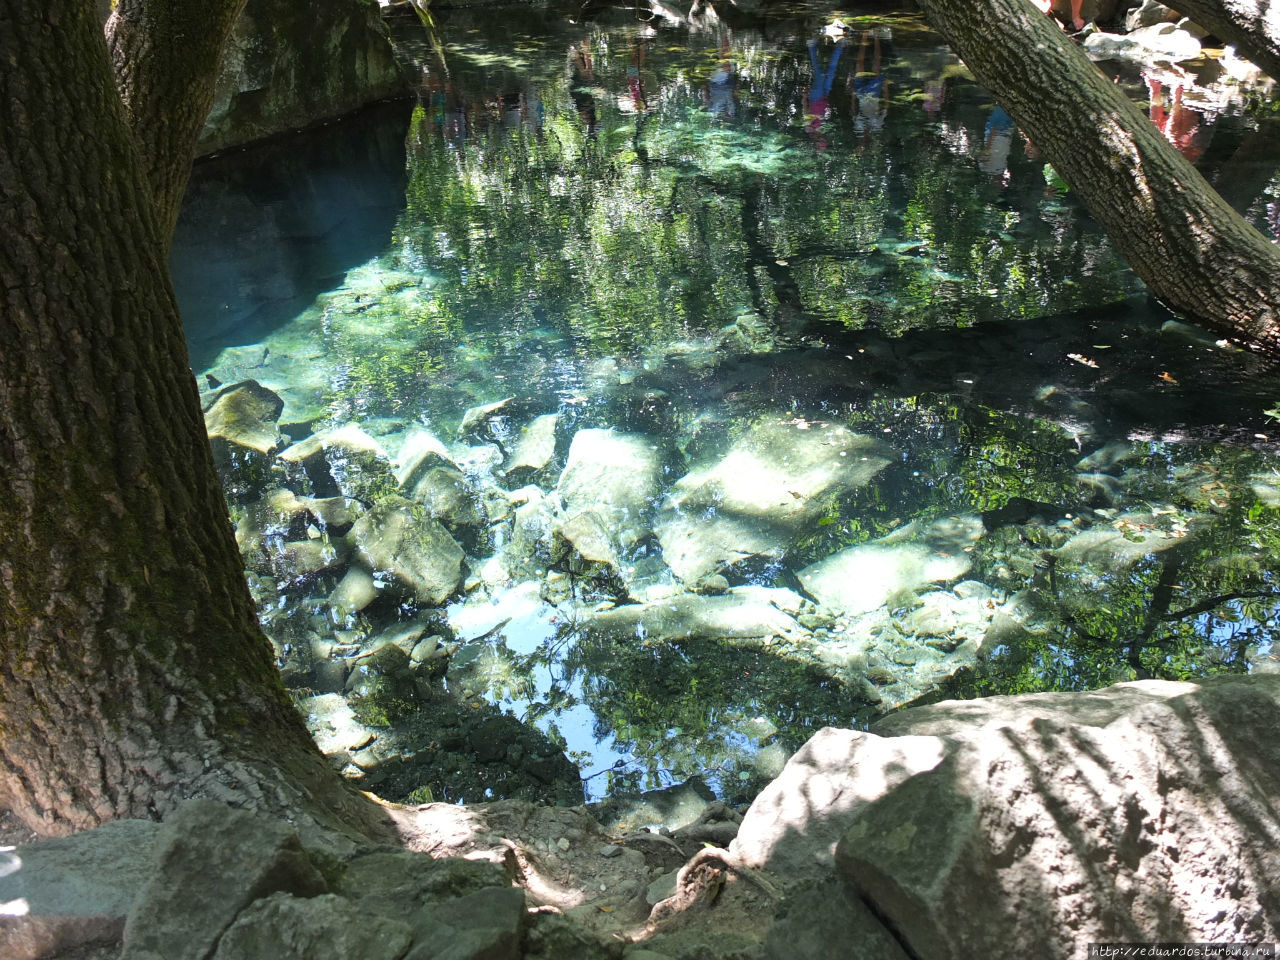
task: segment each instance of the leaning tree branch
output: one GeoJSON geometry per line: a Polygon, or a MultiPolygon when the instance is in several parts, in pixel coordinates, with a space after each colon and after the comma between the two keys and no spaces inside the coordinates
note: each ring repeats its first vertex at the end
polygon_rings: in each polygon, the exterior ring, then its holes
{"type": "Polygon", "coordinates": [[[1274,356],[1280,356],[1280,250],[1245,221],[1211,187],[1112,80],[1104,76],[1055,24],[1026,0],[919,0],[921,7],[981,83],[993,94],[1067,181],[1149,289],[1171,309],[1205,325],[1220,336],[1274,356]]]}

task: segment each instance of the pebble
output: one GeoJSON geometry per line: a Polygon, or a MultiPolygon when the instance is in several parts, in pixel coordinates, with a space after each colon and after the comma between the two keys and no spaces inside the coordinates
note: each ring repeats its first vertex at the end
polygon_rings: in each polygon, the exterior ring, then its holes
{"type": "Polygon", "coordinates": [[[565,852],[569,850],[571,845],[569,840],[565,837],[561,837],[556,841],[556,845],[560,851],[565,852]]]}
{"type": "Polygon", "coordinates": [[[605,844],[599,848],[598,852],[601,857],[608,858],[614,858],[621,855],[624,849],[621,846],[613,844],[605,844]]]}

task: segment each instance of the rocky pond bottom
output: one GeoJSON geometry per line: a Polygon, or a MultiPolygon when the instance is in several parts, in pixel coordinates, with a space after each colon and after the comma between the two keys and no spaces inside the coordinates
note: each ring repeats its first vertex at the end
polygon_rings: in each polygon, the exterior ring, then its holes
{"type": "MultiPolygon", "coordinates": [[[[998,474],[958,443],[942,404],[891,396],[909,385],[886,378],[871,397],[838,378],[852,351],[899,351],[911,378],[935,364],[917,343],[871,338],[734,353],[749,326],[739,320],[703,341],[667,345],[634,370],[611,358],[590,362],[573,397],[526,393],[459,410],[446,424],[386,418],[329,422],[313,432],[287,417],[297,389],[277,370],[291,362],[284,350],[228,351],[209,373],[205,418],[228,488],[252,587],[286,679],[321,746],[351,779],[389,799],[470,801],[507,797],[565,803],[652,788],[698,776],[721,799],[749,800],[817,726],[860,726],[903,705],[1002,683],[1067,688],[1150,672],[1190,674],[1270,666],[1274,606],[1246,606],[1270,577],[1265,553],[1280,504],[1280,474],[1268,454],[1227,445],[1096,440],[1050,418],[1091,412],[1102,400],[1076,384],[1039,398],[1042,415],[1010,424],[979,404],[962,410],[998,422],[985,457],[1005,456],[994,444],[1017,438],[1019,464],[1038,464],[1044,475],[998,474]]],[[[1021,388],[991,373],[977,373],[1007,397],[1021,388]]],[[[1031,334],[992,328],[990,337],[1016,341],[1031,334]]]]}

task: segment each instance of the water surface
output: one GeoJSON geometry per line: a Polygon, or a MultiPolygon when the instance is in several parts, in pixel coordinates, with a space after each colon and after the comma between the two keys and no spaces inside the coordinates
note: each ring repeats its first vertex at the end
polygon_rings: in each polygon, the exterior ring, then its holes
{"type": "MultiPolygon", "coordinates": [[[[681,25],[608,14],[585,24],[516,10],[502,19],[451,13],[431,36],[405,25],[399,43],[421,84],[416,101],[197,168],[175,246],[174,269],[196,372],[211,404],[223,386],[253,379],[281,397],[276,448],[356,427],[368,445],[330,443],[324,466],[230,447],[224,474],[263,623],[299,696],[341,692],[377,730],[412,723],[441,692],[489,717],[505,711],[540,728],[580,763],[590,797],[702,775],[723,797],[748,797],[816,727],[867,723],[891,708],[940,696],[1087,688],[1141,676],[1180,678],[1275,667],[1275,569],[1280,530],[1277,381],[1260,363],[1163,314],[1035,149],[916,16],[847,12],[844,44],[818,34],[831,11],[795,5],[761,19],[681,25]],[[429,602],[353,540],[352,520],[386,506],[441,521],[466,553],[463,582],[448,600],[429,602]],[[281,508],[283,494],[344,499],[351,515],[281,508]],[[403,685],[376,681],[387,643],[404,648],[403,685]],[[435,486],[422,486],[422,452],[438,440],[435,486]],[[545,428],[544,463],[520,444],[545,428]],[[368,576],[374,593],[352,602],[351,577],[368,576]]],[[[1188,76],[1178,142],[1262,230],[1276,229],[1275,112],[1258,93],[1207,87],[1188,76]]],[[[475,800],[507,789],[483,771],[466,787],[400,750],[399,793],[475,800]]],[[[347,750],[372,784],[379,759],[347,750]]],[[[1156,99],[1148,78],[1127,76],[1137,98],[1156,99]]]]}

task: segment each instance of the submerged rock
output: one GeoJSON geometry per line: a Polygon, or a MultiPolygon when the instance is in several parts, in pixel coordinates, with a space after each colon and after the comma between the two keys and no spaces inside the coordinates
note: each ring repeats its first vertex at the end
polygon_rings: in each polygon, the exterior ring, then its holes
{"type": "Polygon", "coordinates": [[[458,437],[464,437],[474,432],[494,418],[508,411],[514,397],[508,397],[501,400],[468,408],[464,413],[457,431],[458,437]]]}
{"type": "Polygon", "coordinates": [[[411,499],[425,507],[429,516],[443,524],[456,538],[469,541],[474,545],[484,530],[485,522],[476,494],[461,471],[451,466],[437,465],[421,474],[412,487],[411,499]]]}
{"type": "Polygon", "coordinates": [[[318,497],[324,498],[339,494],[362,501],[368,501],[395,488],[389,458],[375,439],[355,424],[347,424],[336,428],[319,432],[287,448],[278,455],[285,464],[301,466],[311,484],[313,493],[318,497]]]}
{"type": "Polygon", "coordinates": [[[429,605],[439,605],[456,591],[462,580],[463,550],[440,523],[415,511],[412,503],[399,497],[388,497],[377,504],[356,523],[350,534],[364,563],[374,572],[387,575],[418,599],[429,605]]]}
{"type": "Polygon", "coordinates": [[[718,596],[681,594],[641,604],[629,604],[602,611],[594,611],[583,616],[582,623],[587,630],[601,634],[632,638],[667,640],[690,638],[765,639],[780,637],[797,640],[805,636],[805,631],[791,614],[780,608],[778,600],[785,606],[793,598],[798,608],[799,598],[789,591],[752,587],[740,587],[718,596]]]}
{"type": "Polygon", "coordinates": [[[602,529],[607,532],[615,553],[625,552],[649,533],[649,515],[658,492],[661,473],[661,458],[658,448],[647,437],[602,429],[584,429],[575,434],[569,450],[566,464],[557,484],[566,519],[571,521],[580,514],[591,510],[602,529]]]}
{"type": "Polygon", "coordinates": [[[523,428],[515,447],[505,467],[505,475],[510,476],[521,471],[537,472],[545,467],[554,455],[556,442],[555,432],[560,418],[558,414],[547,414],[536,418],[523,428]]]}
{"type": "Polygon", "coordinates": [[[970,564],[968,553],[939,550],[933,543],[916,541],[898,541],[887,538],[845,549],[799,571],[797,575],[806,590],[828,607],[852,615],[869,612],[885,605],[905,591],[913,592],[929,584],[957,580],[968,571],[970,564]]]}
{"type": "Polygon", "coordinates": [[[1119,515],[1108,524],[1101,524],[1075,534],[1055,552],[1057,557],[1111,570],[1131,567],[1147,555],[1160,553],[1187,543],[1199,533],[1208,518],[1198,514],[1176,516],[1171,510],[1162,517],[1152,512],[1134,511],[1119,515]]]}
{"type": "Polygon", "coordinates": [[[757,422],[713,465],[689,472],[677,482],[665,502],[656,527],[666,563],[688,584],[721,572],[751,556],[777,557],[831,507],[832,502],[865,485],[890,462],[892,454],[881,441],[851,432],[844,426],[769,419],[757,422]]]}
{"type": "Polygon", "coordinates": [[[411,496],[414,488],[424,472],[439,466],[456,466],[443,443],[432,433],[424,429],[413,427],[407,432],[401,444],[395,461],[394,472],[396,482],[406,496],[411,496]]]}
{"type": "Polygon", "coordinates": [[[254,380],[247,380],[222,389],[213,404],[205,413],[206,430],[211,441],[222,441],[227,444],[268,455],[281,443],[277,423],[284,406],[283,400],[274,392],[254,380]]]}

